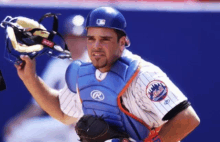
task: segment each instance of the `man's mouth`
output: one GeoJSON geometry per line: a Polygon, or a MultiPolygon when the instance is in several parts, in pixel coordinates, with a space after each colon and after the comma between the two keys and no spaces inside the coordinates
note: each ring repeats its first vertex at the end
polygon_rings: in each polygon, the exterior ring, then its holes
{"type": "Polygon", "coordinates": [[[93,51],[92,56],[97,57],[105,56],[106,55],[102,52],[94,52],[93,51]]]}

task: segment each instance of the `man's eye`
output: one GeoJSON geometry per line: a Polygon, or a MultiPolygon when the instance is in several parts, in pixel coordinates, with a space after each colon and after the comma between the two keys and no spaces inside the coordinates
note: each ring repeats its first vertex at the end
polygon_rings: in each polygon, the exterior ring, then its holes
{"type": "Polygon", "coordinates": [[[107,38],[104,38],[101,40],[105,41],[109,41],[111,39],[107,38]]]}
{"type": "Polygon", "coordinates": [[[88,38],[87,40],[91,41],[95,39],[93,38],[88,38]]]}

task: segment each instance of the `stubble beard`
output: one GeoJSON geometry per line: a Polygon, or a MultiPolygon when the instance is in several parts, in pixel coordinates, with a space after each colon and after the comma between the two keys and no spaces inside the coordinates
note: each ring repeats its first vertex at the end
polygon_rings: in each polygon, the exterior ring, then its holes
{"type": "Polygon", "coordinates": [[[96,60],[95,58],[95,61],[92,62],[96,69],[100,69],[106,67],[107,65],[107,61],[105,60],[106,61],[101,61],[101,59],[96,60]]]}

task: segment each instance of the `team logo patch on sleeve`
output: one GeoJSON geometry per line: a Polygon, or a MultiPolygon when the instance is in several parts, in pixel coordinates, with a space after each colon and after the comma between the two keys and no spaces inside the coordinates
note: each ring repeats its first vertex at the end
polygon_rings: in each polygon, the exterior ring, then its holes
{"type": "Polygon", "coordinates": [[[152,81],[147,85],[146,90],[146,94],[150,100],[157,102],[161,101],[161,100],[165,99],[168,93],[168,91],[167,87],[164,82],[157,80],[153,80],[155,81],[152,81]]]}

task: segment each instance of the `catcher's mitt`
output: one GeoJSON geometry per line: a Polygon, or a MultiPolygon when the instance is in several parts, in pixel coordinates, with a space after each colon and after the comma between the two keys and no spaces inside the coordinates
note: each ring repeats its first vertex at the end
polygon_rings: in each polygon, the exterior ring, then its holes
{"type": "Polygon", "coordinates": [[[80,138],[80,141],[85,142],[103,142],[110,139],[118,139],[121,141],[125,142],[129,142],[128,138],[130,137],[125,133],[121,132],[119,132],[110,127],[106,121],[101,117],[90,115],[84,115],[84,116],[80,118],[80,119],[77,123],[75,129],[77,133],[80,138]]]}

